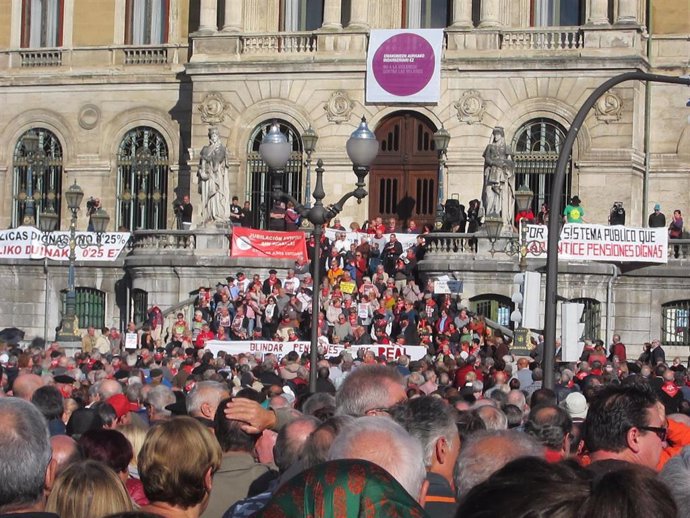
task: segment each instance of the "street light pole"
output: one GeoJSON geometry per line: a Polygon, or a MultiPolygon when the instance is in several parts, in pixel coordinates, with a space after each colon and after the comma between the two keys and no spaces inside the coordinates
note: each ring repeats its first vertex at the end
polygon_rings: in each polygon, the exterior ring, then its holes
{"type": "Polygon", "coordinates": [[[282,184],[276,173],[282,169],[288,158],[283,154],[282,158],[278,156],[287,140],[275,123],[260,145],[260,153],[271,168],[267,156],[273,165],[272,191],[271,198],[276,199],[284,198],[294,203],[296,211],[313,225],[314,253],[312,264],[312,277],[314,285],[312,301],[309,389],[311,394],[316,392],[319,328],[318,324],[320,309],[319,299],[320,293],[320,250],[323,225],[342,211],[345,203],[354,196],[359,202],[368,194],[364,187],[371,164],[378,153],[379,145],[375,136],[368,127],[364,116],[359,126],[351,135],[346,144],[347,153],[353,164],[353,170],[357,178],[355,189],[342,196],[335,204],[324,206],[323,201],[326,195],[323,185],[323,161],[318,159],[316,170],[316,182],[312,195],[315,201],[312,207],[301,204],[291,195],[282,191],[282,184]],[[285,159],[282,164],[279,159],[285,159]]]}
{"type": "Polygon", "coordinates": [[[445,182],[444,182],[446,158],[447,158],[447,151],[451,136],[443,126],[433,134],[434,144],[439,156],[439,163],[437,185],[437,205],[435,226],[437,230],[441,230],[443,223],[443,207],[445,195],[444,194],[445,182]]]}
{"type": "Polygon", "coordinates": [[[634,80],[674,84],[690,85],[690,78],[673,77],[642,72],[628,72],[614,77],[606,81],[596,89],[590,95],[577,113],[567,134],[559,156],[551,187],[551,217],[549,218],[548,231],[546,274],[544,346],[544,377],[543,384],[545,388],[554,389],[554,376],[557,306],[558,246],[562,206],[561,198],[564,188],[567,164],[577,135],[589,111],[603,94],[616,85],[626,81],[634,80]]]}

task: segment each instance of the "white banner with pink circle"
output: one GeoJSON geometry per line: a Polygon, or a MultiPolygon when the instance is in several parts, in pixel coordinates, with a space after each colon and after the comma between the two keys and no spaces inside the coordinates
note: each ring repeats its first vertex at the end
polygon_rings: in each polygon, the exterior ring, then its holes
{"type": "Polygon", "coordinates": [[[438,102],[440,98],[440,75],[443,34],[443,29],[413,29],[409,30],[372,30],[370,34],[367,61],[366,102],[398,102],[427,103],[438,102]]]}

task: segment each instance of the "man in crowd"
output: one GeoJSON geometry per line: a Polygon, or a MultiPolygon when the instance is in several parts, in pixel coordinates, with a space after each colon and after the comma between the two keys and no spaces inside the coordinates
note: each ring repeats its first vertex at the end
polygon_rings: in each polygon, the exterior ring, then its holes
{"type": "Polygon", "coordinates": [[[52,458],[50,441],[46,421],[38,409],[30,403],[19,398],[1,398],[0,403],[0,515],[4,516],[58,518],[55,514],[43,514],[46,495],[53,486],[56,469],[56,461],[52,458]]]}

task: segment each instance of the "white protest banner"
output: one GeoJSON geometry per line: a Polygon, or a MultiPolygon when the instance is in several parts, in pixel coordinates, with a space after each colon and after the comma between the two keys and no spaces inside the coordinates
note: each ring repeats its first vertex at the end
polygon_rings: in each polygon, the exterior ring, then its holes
{"type": "MultiPolygon", "coordinates": [[[[301,355],[310,351],[310,343],[305,341],[286,342],[257,340],[237,341],[208,340],[205,345],[205,349],[210,351],[216,356],[221,351],[231,355],[244,354],[273,354],[279,359],[293,351],[301,355]]],[[[320,339],[319,344],[320,351],[327,357],[339,356],[343,350],[349,350],[355,358],[359,349],[370,350],[378,357],[383,356],[390,360],[395,360],[402,354],[406,354],[412,360],[419,360],[427,354],[427,348],[423,346],[414,346],[408,345],[402,346],[391,344],[354,345],[348,348],[340,344],[329,344],[320,339]]]]}
{"type": "MultiPolygon", "coordinates": [[[[611,226],[592,224],[565,224],[561,231],[559,243],[559,260],[579,260],[590,261],[668,263],[668,236],[666,228],[636,228],[617,225],[611,226]]],[[[547,258],[548,227],[541,225],[527,225],[528,258],[547,258]]]]}
{"type": "Polygon", "coordinates": [[[370,30],[367,57],[366,102],[438,102],[440,97],[440,75],[443,34],[443,29],[412,29],[406,30],[395,29],[391,30],[370,30]]]}
{"type": "Polygon", "coordinates": [[[347,349],[356,351],[362,349],[373,352],[377,357],[382,356],[389,360],[396,360],[400,355],[404,354],[414,361],[422,359],[426,355],[428,351],[426,347],[422,346],[387,344],[373,344],[369,345],[354,345],[347,349]]]}
{"type": "MultiPolygon", "coordinates": [[[[286,342],[257,340],[239,341],[232,341],[210,340],[205,343],[205,348],[217,356],[218,352],[222,351],[228,354],[235,355],[245,353],[253,354],[258,353],[263,354],[273,354],[279,359],[288,354],[289,352],[294,351],[301,355],[310,351],[310,343],[305,341],[286,342]]],[[[320,341],[320,348],[326,357],[338,356],[343,349],[343,346],[338,344],[325,344],[320,341]]]]}
{"type": "MultiPolygon", "coordinates": [[[[368,239],[370,243],[374,235],[361,232],[341,231],[326,227],[325,232],[326,237],[333,243],[336,239],[336,233],[342,233],[346,234],[346,239],[350,244],[355,242],[360,243],[362,239],[368,239]]],[[[404,251],[416,244],[416,239],[418,234],[409,234],[400,232],[402,233],[395,233],[397,239],[401,244],[404,251]]],[[[386,242],[390,241],[390,234],[382,234],[386,242]]]]}
{"type": "MultiPolygon", "coordinates": [[[[58,261],[68,261],[70,250],[69,246],[70,240],[69,231],[57,231],[49,233],[44,233],[33,227],[24,226],[13,229],[0,231],[0,259],[41,259],[46,258],[58,261]]],[[[113,261],[117,259],[129,240],[130,234],[126,232],[113,232],[103,233],[99,236],[94,232],[77,232],[75,238],[76,244],[75,251],[77,260],[90,261],[113,261]]]]}

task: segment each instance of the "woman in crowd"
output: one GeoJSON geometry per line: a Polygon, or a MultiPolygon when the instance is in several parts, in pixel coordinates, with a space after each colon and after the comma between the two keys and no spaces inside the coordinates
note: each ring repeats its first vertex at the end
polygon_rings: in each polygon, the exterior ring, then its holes
{"type": "Polygon", "coordinates": [[[179,417],[172,420],[162,422],[150,429],[138,457],[139,472],[146,496],[151,503],[143,507],[143,511],[169,518],[198,518],[206,508],[212,487],[213,474],[219,469],[221,460],[221,449],[211,431],[196,420],[190,417],[179,417]]]}
{"type": "Polygon", "coordinates": [[[133,505],[120,477],[111,469],[103,463],[93,460],[86,460],[67,467],[56,480],[46,504],[46,511],[57,515],[63,518],[101,518],[114,513],[121,513],[133,510],[133,505]]]}

